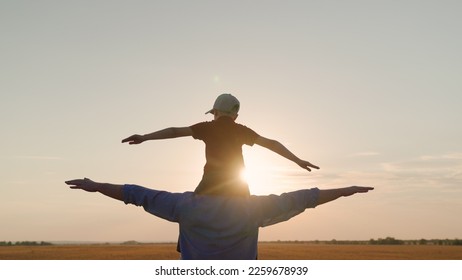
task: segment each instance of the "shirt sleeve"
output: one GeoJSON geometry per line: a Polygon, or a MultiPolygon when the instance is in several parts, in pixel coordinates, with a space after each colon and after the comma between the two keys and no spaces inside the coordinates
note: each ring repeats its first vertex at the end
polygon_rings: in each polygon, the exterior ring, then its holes
{"type": "Polygon", "coordinates": [[[203,140],[207,128],[210,124],[210,122],[200,122],[202,123],[198,123],[191,126],[190,127],[192,131],[192,136],[194,139],[203,140]]]}
{"type": "Polygon", "coordinates": [[[242,142],[247,145],[252,146],[254,145],[256,140],[259,136],[255,131],[246,126],[240,124],[241,134],[243,136],[243,140],[242,142]]]}
{"type": "Polygon", "coordinates": [[[295,216],[303,212],[308,208],[314,208],[317,206],[319,197],[319,189],[317,188],[300,190],[279,195],[259,196],[253,196],[252,198],[256,200],[255,205],[259,206],[256,212],[259,226],[263,227],[286,221],[295,216]]]}
{"type": "Polygon", "coordinates": [[[124,203],[143,207],[145,211],[158,217],[172,222],[178,222],[178,214],[176,210],[176,207],[181,195],[180,193],[172,193],[164,191],[160,191],[147,188],[135,185],[124,185],[123,189],[124,203]]]}

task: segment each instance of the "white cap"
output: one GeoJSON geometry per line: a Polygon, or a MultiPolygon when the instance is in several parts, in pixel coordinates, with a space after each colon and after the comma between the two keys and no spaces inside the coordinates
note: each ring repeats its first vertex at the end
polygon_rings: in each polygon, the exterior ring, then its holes
{"type": "Polygon", "coordinates": [[[240,108],[240,103],[237,98],[232,95],[228,93],[224,93],[224,94],[219,95],[215,101],[215,102],[212,109],[206,112],[206,114],[211,113],[215,110],[217,110],[226,113],[235,113],[237,114],[240,108]]]}

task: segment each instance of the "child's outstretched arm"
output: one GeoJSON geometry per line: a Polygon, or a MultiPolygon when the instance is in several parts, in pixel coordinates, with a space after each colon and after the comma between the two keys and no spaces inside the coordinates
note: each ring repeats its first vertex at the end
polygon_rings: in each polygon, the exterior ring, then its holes
{"type": "Polygon", "coordinates": [[[139,144],[149,140],[156,140],[173,138],[189,136],[192,136],[192,131],[190,127],[172,127],[164,129],[149,134],[141,135],[136,134],[122,140],[122,143],[128,142],[130,145],[135,144],[139,144]]]}
{"type": "Polygon", "coordinates": [[[290,151],[283,145],[280,142],[260,136],[256,139],[255,143],[272,151],[294,162],[302,168],[311,171],[311,169],[309,168],[319,169],[319,167],[299,158],[290,151]]]}

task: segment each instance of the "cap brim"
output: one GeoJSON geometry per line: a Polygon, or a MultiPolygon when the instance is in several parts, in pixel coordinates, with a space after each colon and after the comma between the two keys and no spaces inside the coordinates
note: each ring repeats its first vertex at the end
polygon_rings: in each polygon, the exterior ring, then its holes
{"type": "Polygon", "coordinates": [[[213,113],[214,109],[212,109],[208,111],[204,114],[213,113]]]}

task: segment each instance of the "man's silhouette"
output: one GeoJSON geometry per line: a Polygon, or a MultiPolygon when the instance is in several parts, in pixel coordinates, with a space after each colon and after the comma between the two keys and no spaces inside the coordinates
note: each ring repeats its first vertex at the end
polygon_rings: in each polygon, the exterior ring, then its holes
{"type": "Polygon", "coordinates": [[[80,189],[91,192],[98,192],[115,199],[142,207],[148,212],[156,216],[169,221],[179,223],[181,254],[182,259],[256,259],[259,227],[267,226],[285,221],[309,208],[313,208],[317,206],[344,196],[367,192],[374,188],[357,186],[335,189],[320,190],[316,188],[291,192],[280,195],[253,196],[222,196],[197,194],[193,192],[175,193],[150,189],[134,185],[121,185],[95,182],[86,178],[67,181],[65,182],[73,189],[80,189]]]}

